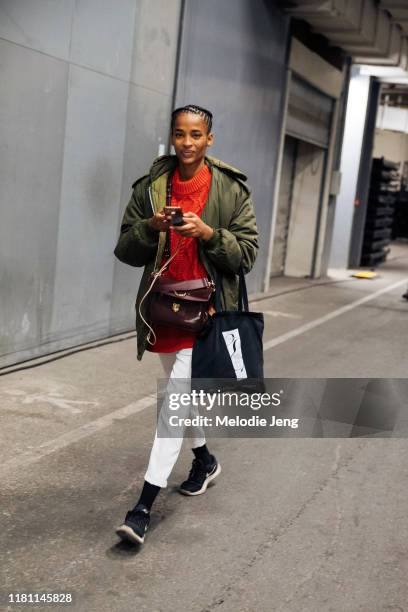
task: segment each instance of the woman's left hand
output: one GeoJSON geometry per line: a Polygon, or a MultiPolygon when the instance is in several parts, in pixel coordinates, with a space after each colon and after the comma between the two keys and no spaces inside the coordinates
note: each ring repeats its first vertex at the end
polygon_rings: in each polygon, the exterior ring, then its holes
{"type": "Polygon", "coordinates": [[[201,218],[197,214],[190,212],[186,212],[183,216],[184,225],[180,226],[173,226],[173,230],[181,235],[181,236],[188,237],[200,238],[204,240],[209,240],[212,236],[214,232],[213,228],[203,222],[201,218]]]}

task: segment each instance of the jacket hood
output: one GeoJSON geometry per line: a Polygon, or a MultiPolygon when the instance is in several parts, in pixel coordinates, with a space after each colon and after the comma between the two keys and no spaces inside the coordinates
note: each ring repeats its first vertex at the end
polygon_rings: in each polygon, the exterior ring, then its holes
{"type": "MultiPolygon", "coordinates": [[[[152,182],[160,176],[170,170],[174,170],[178,164],[178,158],[174,155],[164,155],[155,159],[150,169],[150,175],[152,182]]],[[[216,158],[210,156],[206,156],[205,159],[211,168],[214,166],[232,177],[244,182],[247,180],[247,176],[242,171],[216,158]]]]}

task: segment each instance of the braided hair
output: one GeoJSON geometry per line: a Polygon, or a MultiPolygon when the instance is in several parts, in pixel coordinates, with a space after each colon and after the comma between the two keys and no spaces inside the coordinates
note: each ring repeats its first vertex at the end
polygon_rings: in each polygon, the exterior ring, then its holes
{"type": "Polygon", "coordinates": [[[176,118],[183,113],[191,113],[199,115],[202,117],[207,126],[208,132],[209,133],[211,132],[213,115],[210,111],[199,106],[195,105],[188,105],[176,109],[172,112],[171,119],[171,131],[173,132],[175,125],[176,118]]]}

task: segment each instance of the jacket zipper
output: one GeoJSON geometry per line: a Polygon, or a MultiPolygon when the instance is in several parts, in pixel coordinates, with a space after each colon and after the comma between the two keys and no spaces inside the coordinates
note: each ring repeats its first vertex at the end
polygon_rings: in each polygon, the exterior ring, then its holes
{"type": "MultiPolygon", "coordinates": [[[[159,239],[158,244],[155,261],[153,271],[153,273],[157,271],[158,269],[158,258],[160,247],[161,233],[159,233],[159,239]]],[[[153,215],[155,214],[155,210],[154,209],[152,196],[151,189],[151,184],[148,189],[149,199],[149,200],[153,215]]]]}
{"type": "Polygon", "coordinates": [[[148,189],[149,199],[149,200],[153,215],[155,214],[154,208],[153,205],[151,191],[151,184],[148,189]]]}

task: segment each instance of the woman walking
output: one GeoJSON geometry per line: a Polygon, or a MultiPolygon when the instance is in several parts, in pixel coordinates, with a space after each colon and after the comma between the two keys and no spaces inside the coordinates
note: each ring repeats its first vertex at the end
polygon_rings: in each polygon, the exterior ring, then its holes
{"type": "MultiPolygon", "coordinates": [[[[136,321],[138,360],[142,359],[145,350],[158,353],[165,373],[171,379],[190,379],[192,352],[197,332],[152,322],[149,311],[149,300],[144,298],[151,285],[151,275],[165,266],[161,276],[170,281],[180,282],[207,279],[221,283],[223,310],[234,310],[238,308],[238,273],[241,265],[245,274],[252,269],[258,250],[258,233],[252,203],[244,174],[231,166],[205,154],[213,142],[212,114],[202,107],[190,105],[174,110],[171,119],[171,139],[176,155],[158,157],[153,164],[149,174],[134,182],[133,193],[122,220],[119,239],[114,252],[120,261],[132,266],[145,266],[136,301],[136,321]],[[169,208],[164,209],[166,203],[182,209],[182,224],[176,224],[169,208]]],[[[150,512],[160,489],[166,487],[168,478],[178,457],[183,438],[162,438],[156,432],[143,487],[136,505],[126,514],[125,521],[116,531],[121,538],[142,544],[150,522],[150,512]]],[[[218,476],[221,470],[220,464],[207,447],[204,435],[201,431],[192,441],[193,463],[188,478],[179,486],[182,494],[192,496],[204,493],[209,482],[218,476]]],[[[210,316],[214,311],[211,300],[206,307],[210,316]]]]}

